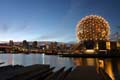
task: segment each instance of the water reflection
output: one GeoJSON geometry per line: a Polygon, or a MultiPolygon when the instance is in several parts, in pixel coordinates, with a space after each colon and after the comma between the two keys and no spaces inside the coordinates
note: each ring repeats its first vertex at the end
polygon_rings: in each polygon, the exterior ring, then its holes
{"type": "Polygon", "coordinates": [[[100,64],[99,63],[99,67],[103,68],[109,75],[112,79],[113,80],[120,80],[120,69],[119,71],[120,67],[120,60],[116,58],[112,59],[103,59],[99,60],[100,64]]]}
{"type": "Polygon", "coordinates": [[[109,75],[112,79],[113,80],[115,80],[114,75],[112,69],[113,69],[112,66],[111,59],[103,60],[105,59],[100,59],[99,62],[99,67],[105,70],[109,75]]]}
{"type": "Polygon", "coordinates": [[[74,58],[73,61],[74,65],[79,66],[96,66],[97,71],[99,67],[105,70],[112,79],[113,80],[120,80],[120,60],[118,59],[113,58],[115,59],[104,59],[90,58],[74,58]]]}
{"type": "Polygon", "coordinates": [[[93,58],[73,58],[73,61],[76,66],[96,66],[97,65],[97,61],[96,63],[97,59],[93,58]]]}
{"type": "Polygon", "coordinates": [[[28,54],[30,55],[24,54],[0,54],[0,62],[5,62],[5,64],[0,65],[1,66],[12,64],[15,65],[17,64],[26,66],[34,64],[50,64],[51,67],[53,67],[53,66],[57,68],[55,69],[58,69],[64,66],[67,68],[71,67],[80,66],[95,66],[97,70],[99,67],[104,69],[109,75],[112,79],[113,80],[118,80],[120,79],[119,75],[120,77],[120,60],[115,58],[113,59],[106,59],[90,58],[65,58],[57,56],[53,56],[41,54],[28,54]]]}

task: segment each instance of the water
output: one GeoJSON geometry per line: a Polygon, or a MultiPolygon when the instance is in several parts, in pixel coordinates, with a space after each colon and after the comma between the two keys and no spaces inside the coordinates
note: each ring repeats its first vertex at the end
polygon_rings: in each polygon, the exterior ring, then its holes
{"type": "Polygon", "coordinates": [[[54,67],[52,66],[56,67],[56,70],[64,66],[66,67],[66,69],[70,67],[81,66],[95,66],[96,68],[96,69],[100,67],[104,69],[105,69],[105,70],[109,75],[112,79],[113,80],[120,80],[120,60],[119,58],[107,59],[90,58],[65,58],[53,55],[36,54],[28,54],[30,55],[24,54],[0,54],[0,62],[5,62],[5,64],[0,65],[1,66],[9,65],[10,64],[15,65],[17,64],[26,66],[34,64],[50,64],[51,67],[54,67]]]}

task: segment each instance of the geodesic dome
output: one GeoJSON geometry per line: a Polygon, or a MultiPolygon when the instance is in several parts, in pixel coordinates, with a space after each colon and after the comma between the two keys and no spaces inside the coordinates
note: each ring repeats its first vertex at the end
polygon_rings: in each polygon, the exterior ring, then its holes
{"type": "Polygon", "coordinates": [[[95,15],[91,15],[87,16],[81,19],[77,25],[76,35],[78,40],[78,41],[91,40],[109,40],[110,31],[110,27],[109,24],[103,17],[95,15]]]}

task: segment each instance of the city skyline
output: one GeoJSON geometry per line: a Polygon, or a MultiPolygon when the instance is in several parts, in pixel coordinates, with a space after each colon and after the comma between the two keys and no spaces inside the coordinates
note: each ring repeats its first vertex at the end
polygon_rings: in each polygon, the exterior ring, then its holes
{"type": "Polygon", "coordinates": [[[49,41],[68,42],[75,42],[77,41],[76,36],[76,26],[77,24],[84,16],[94,14],[99,15],[103,17],[109,22],[111,30],[111,34],[117,32],[119,32],[120,28],[120,15],[119,17],[120,11],[120,4],[119,6],[120,1],[106,0],[100,0],[102,1],[96,0],[90,0],[92,1],[84,0],[40,0],[1,0],[0,3],[0,37],[1,37],[0,41],[10,41],[8,40],[19,41],[27,40],[30,41],[49,41]]]}

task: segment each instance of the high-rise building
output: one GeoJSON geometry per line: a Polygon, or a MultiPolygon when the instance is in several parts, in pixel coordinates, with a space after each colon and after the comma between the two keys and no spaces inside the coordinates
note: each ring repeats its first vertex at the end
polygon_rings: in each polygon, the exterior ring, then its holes
{"type": "Polygon", "coordinates": [[[37,41],[33,41],[32,43],[32,47],[35,48],[39,47],[38,46],[37,41]]]}
{"type": "Polygon", "coordinates": [[[29,46],[29,45],[27,41],[28,40],[23,40],[22,47],[24,48],[28,48],[29,46]]]}
{"type": "Polygon", "coordinates": [[[13,46],[14,44],[13,40],[10,40],[9,43],[10,46],[13,46]]]}

